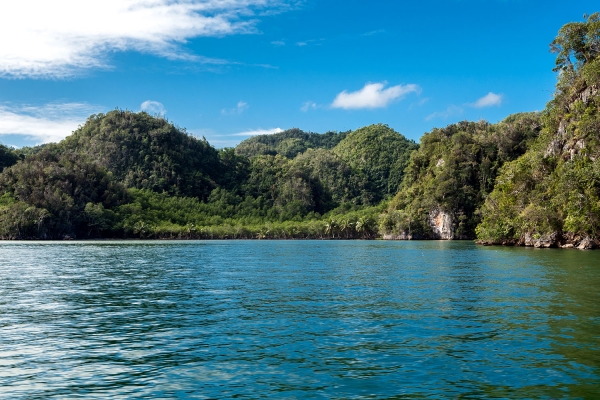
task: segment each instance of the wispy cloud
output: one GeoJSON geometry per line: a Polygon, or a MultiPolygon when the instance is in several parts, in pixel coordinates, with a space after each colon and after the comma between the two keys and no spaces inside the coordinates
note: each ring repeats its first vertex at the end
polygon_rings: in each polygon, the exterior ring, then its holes
{"type": "Polygon", "coordinates": [[[20,0],[0,2],[0,37],[4,38],[0,43],[0,76],[15,78],[62,78],[72,76],[88,68],[108,67],[107,57],[113,52],[131,50],[173,59],[187,60],[202,63],[227,63],[223,60],[213,59],[191,54],[182,47],[189,39],[202,36],[219,36],[256,33],[256,13],[269,10],[286,10],[287,5],[281,0],[88,0],[84,1],[64,0],[20,0]]]}
{"type": "Polygon", "coordinates": [[[435,118],[439,118],[446,119],[452,116],[459,115],[463,113],[463,108],[454,105],[450,105],[447,109],[443,111],[435,112],[425,117],[425,120],[428,121],[435,118]]]}
{"type": "Polygon", "coordinates": [[[371,36],[384,33],[386,31],[383,29],[377,29],[379,30],[375,30],[364,33],[360,36],[371,36]]]}
{"type": "Polygon", "coordinates": [[[315,102],[309,101],[307,102],[305,102],[300,109],[301,111],[306,112],[312,109],[316,109],[317,108],[317,104],[315,102]]]}
{"type": "Polygon", "coordinates": [[[302,47],[310,45],[315,45],[319,46],[322,45],[325,40],[324,38],[321,38],[317,39],[312,39],[300,41],[296,42],[296,46],[302,47]]]}
{"type": "Polygon", "coordinates": [[[162,103],[161,103],[157,101],[147,100],[142,103],[140,107],[142,111],[145,111],[153,115],[158,115],[164,117],[166,114],[166,110],[162,103]]]}
{"type": "Polygon", "coordinates": [[[338,94],[331,105],[332,108],[353,109],[369,109],[385,107],[393,101],[401,99],[410,93],[420,93],[421,89],[417,84],[397,85],[384,89],[388,82],[381,82],[379,83],[368,83],[360,90],[353,92],[344,91],[338,94]]]}
{"type": "Polygon", "coordinates": [[[286,44],[286,42],[282,40],[275,40],[277,41],[272,41],[271,44],[277,46],[285,46],[286,44]]]}
{"type": "Polygon", "coordinates": [[[473,103],[469,104],[469,106],[477,108],[482,108],[494,106],[501,106],[503,99],[503,94],[496,94],[490,91],[488,94],[480,98],[473,103]]]}
{"type": "Polygon", "coordinates": [[[249,106],[246,102],[242,101],[239,101],[236,106],[236,107],[228,109],[222,109],[221,112],[222,115],[237,115],[241,114],[246,110],[250,107],[249,106]]]}
{"type": "Polygon", "coordinates": [[[248,136],[265,135],[278,133],[283,132],[283,129],[279,128],[274,128],[270,129],[259,129],[246,131],[238,133],[231,135],[232,136],[248,136]]]}
{"type": "Polygon", "coordinates": [[[465,107],[480,108],[490,107],[495,106],[500,106],[502,103],[504,95],[500,94],[496,94],[490,91],[488,94],[471,103],[463,103],[462,106],[450,105],[445,110],[433,113],[424,118],[428,121],[435,118],[439,118],[446,119],[452,116],[459,115],[463,113],[465,107]]]}
{"type": "Polygon", "coordinates": [[[84,123],[89,115],[103,111],[103,107],[95,106],[84,103],[53,103],[40,106],[22,106],[0,105],[0,135],[21,135],[38,143],[58,142],[73,132],[80,125],[84,123]]]}

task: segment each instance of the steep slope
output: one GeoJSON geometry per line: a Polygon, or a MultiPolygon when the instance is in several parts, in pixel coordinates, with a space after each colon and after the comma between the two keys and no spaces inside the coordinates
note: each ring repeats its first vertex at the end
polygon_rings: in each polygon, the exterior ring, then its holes
{"type": "Polygon", "coordinates": [[[539,138],[522,157],[506,165],[498,177],[494,191],[490,194],[481,210],[482,222],[477,229],[477,236],[483,244],[515,244],[542,247],[568,247],[591,248],[600,245],[600,31],[600,15],[596,13],[588,17],[585,22],[571,23],[564,26],[552,45],[552,50],[558,54],[556,70],[560,71],[555,98],[549,102],[543,113],[543,131],[539,138]]]}
{"type": "Polygon", "coordinates": [[[435,239],[474,238],[476,226],[480,219],[477,210],[493,187],[494,181],[500,167],[506,162],[514,159],[524,153],[528,143],[538,135],[541,126],[539,115],[534,113],[514,114],[495,126],[486,122],[462,122],[440,129],[435,129],[421,138],[420,148],[411,154],[404,181],[401,189],[392,201],[386,214],[381,218],[381,231],[387,238],[414,239],[424,238],[435,239]]]}

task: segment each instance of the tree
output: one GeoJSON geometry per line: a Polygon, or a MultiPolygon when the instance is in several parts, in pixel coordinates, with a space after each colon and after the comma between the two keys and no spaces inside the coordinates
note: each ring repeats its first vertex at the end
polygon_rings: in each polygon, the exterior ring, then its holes
{"type": "Polygon", "coordinates": [[[584,64],[594,60],[600,53],[600,13],[597,12],[590,15],[584,15],[585,22],[574,22],[564,25],[559,31],[557,36],[550,45],[551,52],[557,54],[555,71],[562,71],[566,72],[578,69],[584,64]]]}

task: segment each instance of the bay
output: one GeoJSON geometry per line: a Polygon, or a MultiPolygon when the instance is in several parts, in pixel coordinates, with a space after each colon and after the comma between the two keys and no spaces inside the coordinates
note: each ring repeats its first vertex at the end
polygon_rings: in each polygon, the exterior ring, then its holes
{"type": "Polygon", "coordinates": [[[458,241],[90,241],[82,242],[0,242],[0,397],[10,398],[422,398],[599,398],[600,388],[600,252],[570,250],[486,247],[458,241]]]}

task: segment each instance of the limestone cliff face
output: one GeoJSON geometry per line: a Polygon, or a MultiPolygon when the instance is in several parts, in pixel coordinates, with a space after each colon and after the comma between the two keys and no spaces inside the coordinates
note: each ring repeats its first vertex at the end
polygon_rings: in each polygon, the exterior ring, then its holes
{"type": "Polygon", "coordinates": [[[513,245],[540,248],[572,248],[582,250],[588,250],[600,248],[600,240],[586,236],[579,235],[571,233],[564,233],[554,232],[547,235],[534,235],[527,233],[517,240],[495,241],[478,240],[477,243],[484,245],[513,245]]]}
{"type": "Polygon", "coordinates": [[[434,239],[452,240],[454,237],[453,221],[450,215],[444,211],[438,206],[430,211],[428,219],[428,223],[432,231],[432,235],[434,239]]]}

